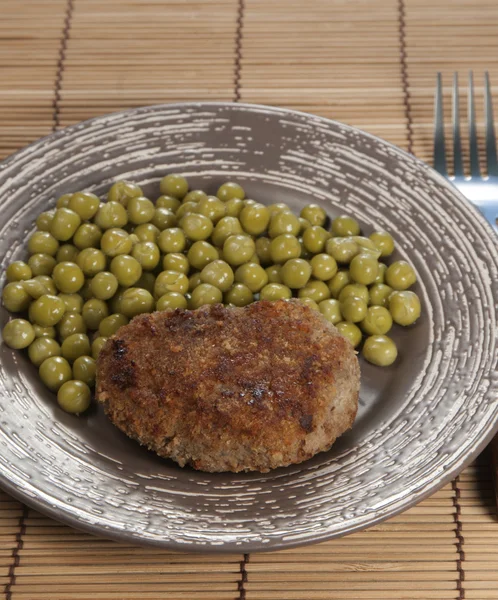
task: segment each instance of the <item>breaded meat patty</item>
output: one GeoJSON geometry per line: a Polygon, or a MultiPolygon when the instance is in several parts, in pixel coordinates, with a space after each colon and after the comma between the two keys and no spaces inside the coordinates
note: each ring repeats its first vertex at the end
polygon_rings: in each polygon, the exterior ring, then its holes
{"type": "Polygon", "coordinates": [[[331,447],[336,438],[352,426],[357,411],[360,376],[358,361],[352,345],[321,314],[296,301],[259,301],[242,308],[209,305],[194,311],[180,309],[139,315],[106,342],[98,359],[96,396],[111,421],[125,433],[161,456],[196,469],[211,472],[268,471],[275,468],[301,462],[331,447]]]}

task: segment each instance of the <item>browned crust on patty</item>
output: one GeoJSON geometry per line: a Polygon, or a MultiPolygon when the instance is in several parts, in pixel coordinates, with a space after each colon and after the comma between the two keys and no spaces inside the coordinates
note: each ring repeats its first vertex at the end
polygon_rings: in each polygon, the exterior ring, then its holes
{"type": "Polygon", "coordinates": [[[112,422],[131,437],[163,456],[204,471],[262,471],[306,460],[318,452],[327,450],[338,436],[351,427],[356,414],[359,388],[359,368],[356,355],[350,343],[318,313],[296,301],[260,301],[243,308],[229,308],[221,305],[207,306],[194,311],[179,309],[138,316],[109,339],[101,351],[98,362],[96,395],[112,422]]]}

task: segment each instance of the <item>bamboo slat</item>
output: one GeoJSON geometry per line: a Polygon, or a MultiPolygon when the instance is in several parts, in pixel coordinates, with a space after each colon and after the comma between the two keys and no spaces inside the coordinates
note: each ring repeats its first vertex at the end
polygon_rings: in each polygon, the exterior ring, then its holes
{"type": "MultiPolygon", "coordinates": [[[[429,163],[432,157],[433,101],[436,71],[444,73],[445,119],[451,121],[451,77],[454,70],[460,71],[461,108],[466,104],[466,71],[474,69],[477,103],[478,132],[481,140],[484,126],[482,72],[489,70],[495,98],[498,94],[498,12],[495,0],[308,0],[71,0],[0,0],[0,158],[56,128],[94,116],[141,105],[190,100],[235,100],[273,104],[319,114],[354,125],[408,149],[429,163]]],[[[31,510],[24,514],[22,505],[0,491],[0,587],[6,600],[243,600],[496,600],[498,596],[498,523],[488,455],[463,471],[458,481],[401,515],[352,536],[302,548],[266,554],[188,555],[118,544],[71,529],[31,510]]]]}

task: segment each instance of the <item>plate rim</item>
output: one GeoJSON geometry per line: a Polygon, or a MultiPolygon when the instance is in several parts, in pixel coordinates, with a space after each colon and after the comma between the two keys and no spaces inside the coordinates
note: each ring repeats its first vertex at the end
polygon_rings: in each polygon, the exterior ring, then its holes
{"type": "MultiPolygon", "coordinates": [[[[260,542],[240,542],[232,541],[222,545],[213,544],[186,546],[169,538],[155,539],[145,538],[139,534],[122,529],[118,530],[95,524],[89,521],[79,521],[69,514],[60,511],[42,497],[33,497],[0,472],[0,487],[20,502],[78,530],[119,542],[148,547],[156,547],[184,553],[198,552],[218,554],[260,552],[268,552],[299,547],[303,545],[318,543],[360,531],[383,522],[401,513],[425,499],[450,482],[484,450],[498,430],[498,417],[476,445],[462,457],[454,461],[452,467],[439,477],[435,485],[429,484],[405,499],[390,506],[381,515],[374,513],[367,526],[363,523],[350,526],[347,532],[315,532],[302,536],[299,541],[280,540],[277,544],[268,547],[260,542]]],[[[498,264],[498,240],[491,226],[475,206],[447,179],[426,162],[389,141],[356,127],[325,117],[292,109],[261,104],[223,101],[193,101],[187,102],[165,103],[135,107],[90,118],[49,133],[14,152],[0,162],[0,174],[5,166],[14,163],[20,155],[47,141],[55,141],[80,130],[84,131],[89,125],[105,121],[109,118],[165,110],[215,108],[238,108],[269,112],[276,114],[294,116],[342,128],[351,132],[356,132],[390,149],[407,161],[429,171],[432,177],[456,199],[472,210],[474,217],[487,232],[488,241],[492,242],[491,247],[492,256],[498,264]]]]}

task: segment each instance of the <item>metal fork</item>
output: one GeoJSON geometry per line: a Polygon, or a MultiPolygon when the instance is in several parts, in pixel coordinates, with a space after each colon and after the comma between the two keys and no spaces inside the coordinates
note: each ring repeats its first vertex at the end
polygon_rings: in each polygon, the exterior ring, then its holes
{"type": "MultiPolygon", "coordinates": [[[[487,178],[481,175],[479,160],[475,113],[473,75],[471,70],[469,74],[469,83],[467,112],[469,127],[470,157],[470,177],[465,177],[463,165],[460,128],[458,74],[454,73],[453,84],[452,118],[453,124],[453,145],[454,177],[449,177],[447,169],[445,147],[443,116],[442,84],[441,73],[437,74],[437,84],[435,100],[434,161],[434,168],[454,184],[481,212],[498,234],[498,169],[496,143],[494,129],[492,101],[488,72],[485,73],[485,134],[486,144],[487,178]]],[[[492,467],[496,501],[498,508],[498,433],[490,443],[492,467]]]]}
{"type": "Polygon", "coordinates": [[[485,133],[486,147],[487,177],[482,176],[479,162],[477,132],[475,114],[473,75],[471,70],[469,74],[469,81],[467,114],[469,126],[470,158],[470,176],[465,175],[463,165],[460,123],[458,75],[454,73],[452,112],[454,176],[448,176],[445,147],[442,87],[442,75],[438,72],[435,102],[434,159],[434,168],[449,180],[477,207],[498,234],[498,166],[493,117],[492,99],[488,72],[485,73],[485,133]]]}

